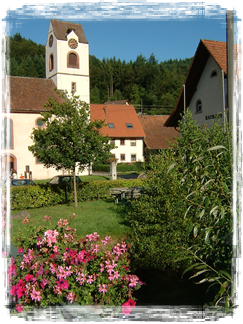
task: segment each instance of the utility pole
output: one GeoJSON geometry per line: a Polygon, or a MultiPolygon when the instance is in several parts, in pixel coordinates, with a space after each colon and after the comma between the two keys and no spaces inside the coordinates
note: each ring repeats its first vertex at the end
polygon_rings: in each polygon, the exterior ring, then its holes
{"type": "Polygon", "coordinates": [[[228,122],[233,123],[233,105],[234,85],[234,29],[233,24],[234,26],[234,21],[233,14],[234,16],[233,10],[227,10],[226,16],[227,30],[227,77],[228,97],[228,122]]]}

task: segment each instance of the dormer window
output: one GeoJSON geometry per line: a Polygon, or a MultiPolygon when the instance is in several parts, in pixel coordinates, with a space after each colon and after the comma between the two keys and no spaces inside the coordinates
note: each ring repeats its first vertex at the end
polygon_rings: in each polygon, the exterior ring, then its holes
{"type": "Polygon", "coordinates": [[[218,76],[217,75],[217,71],[215,70],[214,69],[211,73],[211,78],[218,76]]]}
{"type": "Polygon", "coordinates": [[[67,36],[69,34],[73,31],[74,31],[76,30],[72,28],[68,28],[66,34],[67,32],[67,36]]]}
{"type": "Polygon", "coordinates": [[[132,123],[126,123],[126,127],[129,129],[133,129],[133,127],[132,123]]]}

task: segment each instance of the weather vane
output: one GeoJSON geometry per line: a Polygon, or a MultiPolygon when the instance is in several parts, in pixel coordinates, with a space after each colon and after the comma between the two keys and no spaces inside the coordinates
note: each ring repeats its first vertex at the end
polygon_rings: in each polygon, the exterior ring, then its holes
{"type": "Polygon", "coordinates": [[[55,9],[55,21],[57,18],[57,12],[56,14],[57,7],[52,6],[54,7],[51,8],[55,9]]]}

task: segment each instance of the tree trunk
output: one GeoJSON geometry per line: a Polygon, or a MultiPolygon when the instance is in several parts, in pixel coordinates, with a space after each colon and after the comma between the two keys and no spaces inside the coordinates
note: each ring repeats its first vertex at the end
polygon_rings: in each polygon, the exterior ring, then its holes
{"type": "Polygon", "coordinates": [[[76,177],[75,168],[74,166],[73,176],[74,180],[74,194],[75,208],[77,208],[78,207],[77,198],[76,182],[76,177]]]}

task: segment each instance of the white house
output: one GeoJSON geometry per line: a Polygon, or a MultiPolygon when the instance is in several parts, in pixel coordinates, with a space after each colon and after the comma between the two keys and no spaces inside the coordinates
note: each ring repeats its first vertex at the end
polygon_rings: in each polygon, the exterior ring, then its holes
{"type": "Polygon", "coordinates": [[[185,109],[189,107],[194,118],[200,126],[205,125],[210,126],[218,115],[220,116],[220,120],[223,124],[228,119],[227,102],[227,50],[225,42],[206,40],[200,40],[200,42],[197,49],[178,99],[173,111],[165,123],[165,126],[178,127],[178,122],[181,118],[180,114],[184,112],[185,109]]]}
{"type": "Polygon", "coordinates": [[[145,135],[144,131],[134,108],[132,105],[117,105],[113,104],[109,105],[103,104],[90,104],[91,120],[105,120],[105,124],[108,126],[102,128],[101,131],[105,136],[108,135],[117,147],[110,152],[114,154],[118,162],[129,162],[144,161],[143,142],[145,135]]]}

